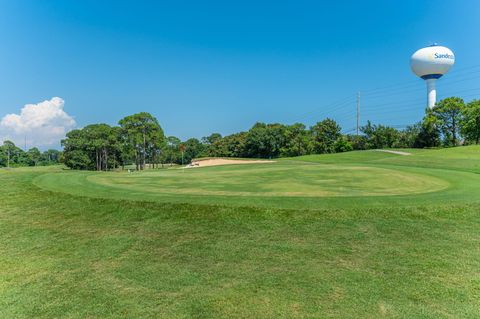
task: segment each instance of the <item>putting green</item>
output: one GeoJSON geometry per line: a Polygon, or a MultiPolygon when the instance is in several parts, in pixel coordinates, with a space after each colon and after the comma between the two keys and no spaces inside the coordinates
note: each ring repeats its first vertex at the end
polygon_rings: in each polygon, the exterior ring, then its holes
{"type": "Polygon", "coordinates": [[[302,165],[298,166],[275,164],[259,164],[252,168],[250,164],[239,167],[198,168],[185,170],[169,170],[136,174],[101,174],[91,175],[86,178],[87,182],[108,187],[122,189],[128,192],[144,192],[175,195],[180,194],[194,195],[249,196],[288,196],[315,197],[350,196],[379,196],[412,194],[436,191],[446,188],[448,183],[440,179],[423,175],[374,167],[323,165],[302,165]]]}

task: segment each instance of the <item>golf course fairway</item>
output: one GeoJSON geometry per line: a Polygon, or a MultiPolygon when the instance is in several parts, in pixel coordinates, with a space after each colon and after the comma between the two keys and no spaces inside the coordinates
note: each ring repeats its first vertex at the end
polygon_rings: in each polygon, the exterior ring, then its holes
{"type": "Polygon", "coordinates": [[[3,193],[0,199],[0,318],[464,318],[479,318],[480,312],[480,146],[470,146],[445,149],[403,150],[408,156],[376,151],[363,151],[282,159],[272,163],[216,166],[184,169],[168,168],[129,173],[125,171],[101,172],[73,171],[59,167],[0,169],[0,177],[3,193]]]}

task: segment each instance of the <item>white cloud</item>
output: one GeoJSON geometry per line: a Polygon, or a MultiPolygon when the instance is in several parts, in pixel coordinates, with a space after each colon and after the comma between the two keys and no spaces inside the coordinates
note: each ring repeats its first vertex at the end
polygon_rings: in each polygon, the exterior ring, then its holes
{"type": "Polygon", "coordinates": [[[19,147],[23,147],[25,136],[27,139],[27,147],[37,146],[41,147],[46,146],[58,145],[61,139],[64,138],[65,134],[76,125],[75,120],[63,110],[65,103],[63,99],[58,97],[54,97],[50,100],[46,100],[37,104],[27,104],[21,109],[20,114],[8,114],[3,117],[0,122],[0,140],[4,140],[8,139],[13,141],[19,147]]]}

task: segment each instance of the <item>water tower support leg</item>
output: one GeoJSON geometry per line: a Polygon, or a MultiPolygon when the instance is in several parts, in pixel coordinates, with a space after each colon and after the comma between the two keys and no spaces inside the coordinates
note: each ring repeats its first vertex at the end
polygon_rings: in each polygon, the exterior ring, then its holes
{"type": "Polygon", "coordinates": [[[428,79],[427,81],[426,79],[427,88],[427,92],[428,106],[430,109],[434,107],[436,102],[436,89],[435,85],[436,79],[428,79]]]}

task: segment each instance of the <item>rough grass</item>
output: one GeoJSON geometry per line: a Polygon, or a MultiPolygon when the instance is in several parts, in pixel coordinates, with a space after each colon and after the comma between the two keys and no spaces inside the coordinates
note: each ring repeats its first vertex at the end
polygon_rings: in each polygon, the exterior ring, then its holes
{"type": "MultiPolygon", "coordinates": [[[[403,196],[364,196],[389,202],[391,206],[373,207],[366,202],[342,204],[347,198],[320,198],[316,207],[304,206],[298,197],[281,197],[272,205],[242,205],[256,197],[230,202],[236,205],[213,205],[215,198],[211,202],[187,204],[167,202],[177,197],[167,196],[164,201],[141,201],[141,193],[136,200],[120,199],[124,190],[95,183],[70,185],[84,190],[88,196],[48,191],[32,183],[46,173],[56,176],[58,181],[82,175],[66,172],[54,173],[52,168],[0,170],[0,179],[3,191],[0,202],[0,318],[329,318],[478,318],[480,311],[480,207],[477,202],[479,191],[475,162],[468,155],[464,166],[457,163],[465,158],[451,150],[429,155],[439,168],[420,169],[422,160],[416,160],[409,165],[387,154],[379,161],[395,161],[369,166],[417,174],[421,171],[428,176],[447,181],[449,188],[433,193],[403,196]],[[93,186],[94,190],[118,191],[118,195],[96,198],[86,190],[93,186]],[[295,199],[296,209],[283,209],[277,206],[283,202],[287,206],[295,199]],[[330,202],[331,208],[322,208],[322,201],[330,202]],[[422,200],[413,200],[423,196],[433,196],[422,200]],[[464,194],[463,201],[455,200],[464,194]]],[[[378,162],[379,158],[369,159],[367,154],[351,154],[353,160],[339,159],[335,164],[362,166],[367,162],[378,162]]],[[[458,148],[457,152],[470,152],[472,149],[458,148]]],[[[322,156],[308,160],[322,162],[322,156]]],[[[474,148],[473,157],[480,157],[474,148]]]]}

